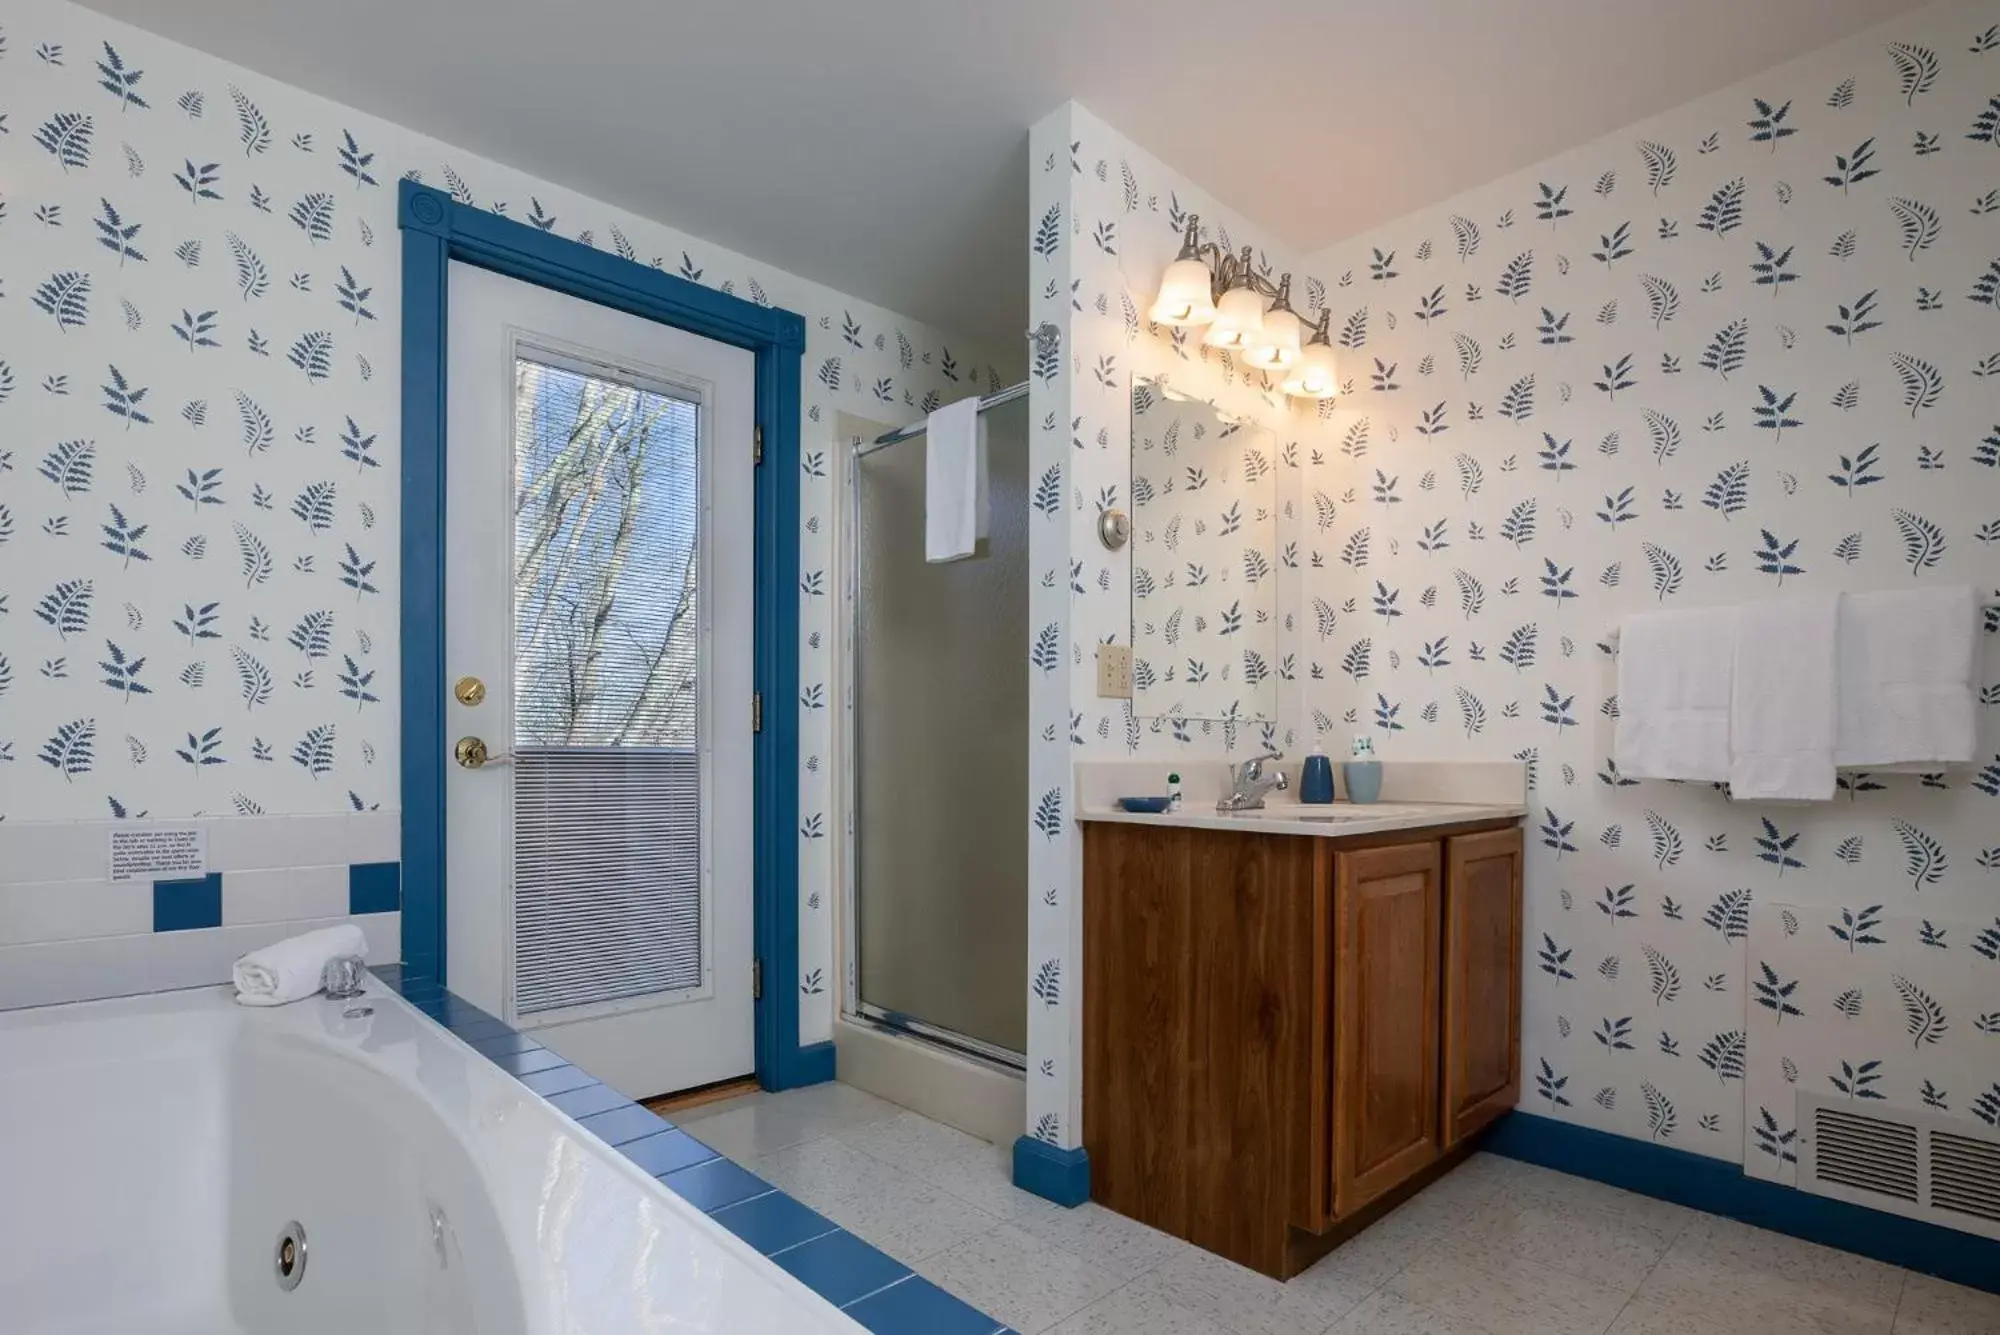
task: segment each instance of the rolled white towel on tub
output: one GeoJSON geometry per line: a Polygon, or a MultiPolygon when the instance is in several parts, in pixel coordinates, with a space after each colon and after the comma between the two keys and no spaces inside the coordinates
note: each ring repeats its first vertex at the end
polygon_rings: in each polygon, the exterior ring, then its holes
{"type": "Polygon", "coordinates": [[[365,936],[357,925],[344,924],[298,935],[244,955],[235,961],[232,971],[239,1004],[254,1006],[280,1006],[312,995],[320,989],[323,970],[330,960],[351,956],[366,957],[367,947],[365,936]]]}

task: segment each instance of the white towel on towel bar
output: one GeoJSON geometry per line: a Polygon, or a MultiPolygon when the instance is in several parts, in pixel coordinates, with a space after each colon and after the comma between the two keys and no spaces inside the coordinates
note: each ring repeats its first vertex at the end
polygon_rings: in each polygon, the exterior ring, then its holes
{"type": "Polygon", "coordinates": [[[1729,720],[1736,608],[1722,607],[1642,613],[1625,618],[1620,628],[1618,666],[1619,705],[1613,752],[1620,771],[1629,777],[1719,782],[1727,777],[1729,765],[1729,720]]]}
{"type": "Polygon", "coordinates": [[[1841,602],[1837,655],[1840,676],[1835,761],[1841,767],[1926,768],[1972,761],[1977,732],[1976,677],[1980,613],[1977,593],[1970,585],[1847,595],[1841,602]]]}
{"type": "Polygon", "coordinates": [[[926,560],[931,563],[956,561],[974,555],[977,541],[988,533],[988,457],[984,424],[979,414],[979,399],[975,396],[949,404],[928,415],[926,431],[926,560]]]}
{"type": "Polygon", "coordinates": [[[243,955],[236,960],[231,971],[239,1004],[254,1006],[276,1006],[309,997],[320,989],[323,970],[330,960],[352,956],[366,958],[367,940],[359,927],[350,923],[308,932],[243,955]]]}
{"type": "Polygon", "coordinates": [[[1730,791],[1735,800],[1810,801],[1831,799],[1835,790],[1834,757],[1836,722],[1836,631],[1840,601],[1836,593],[1791,596],[1741,609],[1737,621],[1730,713],[1730,791]]]}

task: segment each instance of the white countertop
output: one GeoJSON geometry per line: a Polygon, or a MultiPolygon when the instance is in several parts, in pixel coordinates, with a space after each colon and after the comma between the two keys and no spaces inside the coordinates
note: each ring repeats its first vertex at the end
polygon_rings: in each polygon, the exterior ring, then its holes
{"type": "Polygon", "coordinates": [[[1527,815],[1525,806],[1514,804],[1422,802],[1337,803],[1310,806],[1281,798],[1267,801],[1262,810],[1231,813],[1218,812],[1213,803],[1184,799],[1182,810],[1154,815],[1128,812],[1111,805],[1086,805],[1076,812],[1079,821],[1339,838],[1478,821],[1517,819],[1527,815]]]}

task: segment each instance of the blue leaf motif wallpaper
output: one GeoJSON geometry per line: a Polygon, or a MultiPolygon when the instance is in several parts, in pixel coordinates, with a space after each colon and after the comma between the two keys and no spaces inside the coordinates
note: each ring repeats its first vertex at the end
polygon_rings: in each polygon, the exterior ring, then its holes
{"type": "MultiPolygon", "coordinates": [[[[1986,6],[1953,3],[1869,32],[1305,258],[1260,245],[1250,225],[1074,105],[1038,126],[1031,148],[1031,292],[1065,343],[1037,376],[1035,466],[1067,486],[1076,522],[1047,531],[1034,625],[1061,627],[1075,679],[1033,697],[1035,791],[1061,790],[1076,759],[1222,756],[1243,745],[1369,732],[1386,760],[1521,760],[1529,776],[1524,1108],[1794,1178],[1797,1088],[1894,1101],[1989,1121],[2000,1114],[2000,1014],[1994,1004],[2000,904],[2000,611],[1986,614],[1978,765],[1939,774],[1843,774],[1835,803],[1791,808],[1736,807],[1709,786],[1632,781],[1612,761],[1618,618],[1651,607],[1753,602],[1793,591],[1971,582],[2000,604],[2000,215],[1988,107],[2000,77],[1986,6]],[[1344,393],[1331,404],[1288,406],[1271,394],[1241,410],[1277,438],[1278,721],[1266,729],[1131,719],[1095,696],[1092,645],[1127,633],[1123,597],[1140,577],[1096,546],[1091,496],[1132,485],[1118,407],[1099,392],[1095,370],[1109,356],[1136,373],[1201,374],[1199,398],[1247,388],[1196,336],[1149,326],[1142,316],[1190,207],[1332,311],[1344,393]],[[1096,243],[1116,224],[1121,270],[1096,243]]],[[[1080,1018],[1067,998],[1031,1005],[1030,1124],[1043,1139],[1078,1144],[1080,1018]]],[[[1080,956],[1073,841],[1031,839],[1031,972],[1080,956]]]]}
{"type": "MultiPolygon", "coordinates": [[[[805,1042],[830,1036],[832,964],[829,745],[831,486],[825,462],[838,410],[907,421],[933,401],[988,390],[1019,375],[1019,349],[987,350],[404,129],[55,0],[9,5],[0,60],[0,347],[0,770],[6,823],[245,815],[271,820],[398,808],[399,245],[394,186],[406,174],[476,205],[763,304],[794,308],[807,318],[801,554],[801,1006],[805,1042]],[[31,58],[41,43],[71,53],[61,64],[31,58]]],[[[62,873],[87,882],[104,874],[96,858],[62,873]]]]}
{"type": "MultiPolygon", "coordinates": [[[[1030,529],[1030,621],[1038,637],[1052,634],[1067,670],[1030,672],[1030,807],[1065,812],[1078,760],[1218,758],[1285,741],[1279,721],[1299,714],[1303,658],[1298,617],[1305,536],[1300,484],[1309,416],[1295,415],[1272,382],[1200,342],[1199,331],[1159,329],[1145,320],[1160,275],[1178,251],[1188,213],[1198,214],[1205,237],[1237,249],[1248,243],[1260,268],[1293,273],[1294,302],[1310,319],[1327,303],[1325,286],[1239,215],[1072,102],[1037,124],[1030,136],[1028,239],[1031,322],[1056,328],[1057,343],[1031,365],[1030,476],[1038,480],[1030,529]],[[1154,715],[1096,695],[1096,648],[1133,642],[1134,614],[1153,616],[1136,580],[1163,578],[1152,556],[1177,518],[1189,542],[1203,525],[1197,589],[1180,589],[1184,633],[1205,618],[1202,640],[1217,645],[1244,635],[1222,633],[1231,620],[1258,633],[1247,658],[1234,648],[1226,665],[1207,649],[1197,659],[1211,679],[1181,714],[1154,715]],[[1227,471],[1204,460],[1197,488],[1177,458],[1171,493],[1156,463],[1171,411],[1154,427],[1151,401],[1134,441],[1133,381],[1210,405],[1252,437],[1255,461],[1233,451],[1227,471]],[[1097,539],[1098,513],[1122,507],[1158,540],[1108,552],[1097,539]],[[1134,472],[1134,444],[1149,461],[1134,472]],[[1227,552],[1227,582],[1216,573],[1227,552]]],[[[1065,1147],[1081,1143],[1080,1012],[1076,991],[1036,990],[1044,978],[1077,977],[1081,960],[1080,841],[1073,821],[1029,829],[1028,1119],[1031,1135],[1065,1147]]],[[[1152,639],[1165,642],[1167,612],[1159,613],[1152,639]]],[[[1315,498],[1324,515],[1336,502],[1328,495],[1315,498]]]]}
{"type": "Polygon", "coordinates": [[[1527,877],[1523,1106],[1546,1115],[1743,1163],[1750,1173],[1795,1180],[1797,1089],[1981,1116],[1977,1100],[2000,1080],[1993,960],[1977,951],[2000,897],[2000,652],[1985,638],[1979,766],[1937,775],[1845,774],[1833,804],[1737,807],[1707,786],[1630,781],[1609,758],[1618,704],[1611,630],[1623,614],[1660,606],[1753,603],[1789,592],[1971,582],[2000,602],[2000,323],[1994,317],[2000,165],[1981,136],[2000,57],[1971,39],[1991,23],[1990,6],[1957,4],[1851,39],[1312,256],[1308,266],[1371,308],[1366,347],[1342,354],[1345,394],[1307,443],[1304,490],[1352,498],[1304,562],[1304,624],[1322,607],[1333,633],[1306,637],[1301,728],[1338,732],[1374,725],[1384,759],[1524,758],[1533,784],[1527,877]],[[1340,560],[1342,542],[1364,525],[1370,541],[1365,572],[1340,560]],[[1374,668],[1365,681],[1342,667],[1364,636],[1374,668]],[[1340,615],[1392,596],[1400,617],[1340,615]],[[1368,503],[1388,477],[1402,504],[1368,503]],[[1371,442],[1366,457],[1339,447],[1357,431],[1371,442]]]}

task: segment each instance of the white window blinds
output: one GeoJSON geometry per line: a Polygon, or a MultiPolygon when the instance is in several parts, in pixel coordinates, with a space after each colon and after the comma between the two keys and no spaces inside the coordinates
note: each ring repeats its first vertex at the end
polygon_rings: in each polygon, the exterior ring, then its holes
{"type": "Polygon", "coordinates": [[[514,803],[515,1007],[524,1015],[695,987],[702,981],[706,929],[701,868],[700,643],[699,626],[700,408],[695,402],[535,359],[516,361],[514,441],[514,803]]]}

